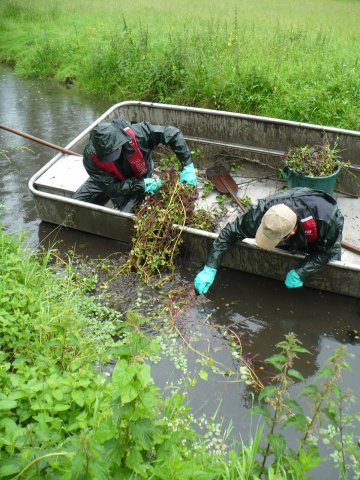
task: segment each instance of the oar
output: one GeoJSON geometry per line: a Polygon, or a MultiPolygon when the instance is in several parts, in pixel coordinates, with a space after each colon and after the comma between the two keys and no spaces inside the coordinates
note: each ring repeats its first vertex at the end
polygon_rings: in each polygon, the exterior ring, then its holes
{"type": "Polygon", "coordinates": [[[23,132],[12,128],[2,124],[0,124],[0,128],[24,137],[25,138],[29,139],[49,147],[67,154],[69,155],[82,156],[81,154],[66,149],[60,146],[50,143],[46,141],[23,132]]]}
{"type": "MultiPolygon", "coordinates": [[[[226,168],[222,165],[218,166],[214,165],[216,166],[209,167],[206,171],[207,178],[211,181],[219,192],[224,193],[230,193],[239,206],[243,212],[246,212],[247,210],[246,206],[239,200],[235,193],[237,191],[238,187],[235,181],[226,168]]],[[[360,254],[360,247],[353,244],[347,242],[341,241],[341,246],[345,249],[357,254],[360,254]]]]}
{"type": "Polygon", "coordinates": [[[217,190],[221,193],[229,193],[233,198],[243,212],[247,211],[246,207],[236,195],[238,187],[235,181],[228,171],[225,167],[221,165],[217,166],[209,167],[206,171],[207,178],[211,181],[217,190]]]}

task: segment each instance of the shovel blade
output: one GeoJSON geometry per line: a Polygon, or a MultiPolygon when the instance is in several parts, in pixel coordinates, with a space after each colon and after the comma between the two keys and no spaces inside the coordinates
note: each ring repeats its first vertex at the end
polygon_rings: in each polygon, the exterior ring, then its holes
{"type": "Polygon", "coordinates": [[[216,166],[209,167],[206,171],[207,178],[212,182],[217,190],[221,193],[229,193],[229,189],[230,190],[235,193],[239,189],[235,181],[228,171],[224,166],[220,165],[216,166]]]}

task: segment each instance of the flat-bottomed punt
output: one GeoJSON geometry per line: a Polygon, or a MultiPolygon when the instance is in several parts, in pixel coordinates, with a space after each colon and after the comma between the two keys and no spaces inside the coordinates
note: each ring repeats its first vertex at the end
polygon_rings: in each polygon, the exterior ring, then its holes
{"type": "MultiPolygon", "coordinates": [[[[360,245],[359,217],[360,213],[360,132],[236,113],[181,106],[132,101],[115,104],[65,147],[69,150],[82,154],[92,128],[101,121],[120,117],[132,122],[148,121],[153,124],[174,125],[182,130],[190,147],[201,150],[201,155],[195,162],[200,172],[212,165],[219,163],[230,166],[239,165],[234,177],[239,187],[238,196],[248,195],[253,202],[287,186],[278,177],[279,170],[283,167],[284,154],[290,147],[320,144],[326,139],[332,144],[336,143],[344,161],[350,161],[352,165],[340,173],[334,195],[345,217],[343,240],[351,244],[360,245]]],[[[130,244],[133,232],[134,215],[117,211],[109,205],[100,206],[71,199],[74,192],[89,178],[82,164],[82,157],[59,153],[30,179],[29,187],[33,195],[39,217],[44,221],[106,237],[130,244]]],[[[223,266],[242,271],[280,280],[284,279],[287,271],[295,266],[299,257],[277,249],[270,252],[257,248],[250,239],[237,244],[224,258],[223,266]]],[[[306,280],[305,285],[314,288],[349,296],[360,298],[360,255],[344,249],[341,261],[333,261],[306,280]]],[[[184,254],[189,258],[197,260],[200,268],[217,233],[186,227],[176,227],[182,230],[184,254]]],[[[208,199],[199,201],[200,208],[211,208],[212,193],[208,199]]],[[[233,209],[233,216],[241,212],[233,209]]]]}

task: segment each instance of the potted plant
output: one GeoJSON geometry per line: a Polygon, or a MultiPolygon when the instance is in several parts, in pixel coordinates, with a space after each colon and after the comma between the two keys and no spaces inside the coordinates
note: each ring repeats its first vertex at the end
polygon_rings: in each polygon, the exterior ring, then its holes
{"type": "Polygon", "coordinates": [[[349,164],[340,160],[338,146],[331,147],[330,143],[326,141],[323,144],[312,146],[307,145],[299,147],[290,148],[285,157],[285,166],[283,170],[283,175],[288,184],[288,188],[297,187],[307,187],[323,191],[332,196],[335,187],[337,176],[343,166],[349,164]]]}

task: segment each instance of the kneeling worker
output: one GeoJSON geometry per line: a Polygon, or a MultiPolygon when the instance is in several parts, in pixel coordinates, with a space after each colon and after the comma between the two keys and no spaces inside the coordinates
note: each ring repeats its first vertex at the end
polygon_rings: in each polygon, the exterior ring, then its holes
{"type": "Polygon", "coordinates": [[[300,261],[298,265],[287,273],[285,284],[288,288],[300,288],[307,276],[318,270],[332,260],[339,260],[341,256],[341,242],[344,220],[334,198],[323,192],[306,188],[294,188],[273,194],[264,199],[259,200],[258,204],[239,216],[235,221],[226,225],[222,230],[210,249],[204,268],[197,275],[194,281],[195,290],[200,294],[206,293],[214,281],[218,269],[226,252],[230,250],[236,241],[241,241],[246,238],[254,238],[258,247],[268,250],[278,247],[293,252],[303,253],[307,256],[300,261]]]}
{"type": "Polygon", "coordinates": [[[196,187],[197,181],[191,153],[180,130],[173,126],[153,125],[147,122],[131,124],[121,119],[101,122],[93,128],[90,134],[90,139],[84,150],[83,157],[83,164],[90,178],[73,194],[74,199],[99,205],[105,205],[110,198],[116,209],[125,212],[132,212],[137,203],[143,198],[146,193],[153,195],[161,185],[161,181],[151,178],[153,170],[152,151],[155,146],[162,144],[169,146],[176,155],[182,166],[180,181],[196,187]]]}

